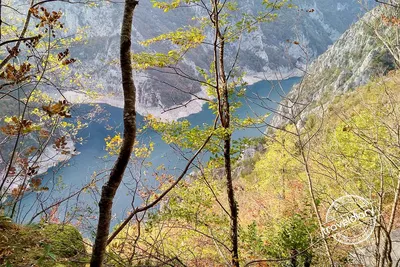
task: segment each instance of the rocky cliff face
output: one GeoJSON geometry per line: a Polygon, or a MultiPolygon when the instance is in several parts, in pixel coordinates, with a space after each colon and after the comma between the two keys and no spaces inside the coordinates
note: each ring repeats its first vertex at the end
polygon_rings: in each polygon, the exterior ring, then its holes
{"type": "MultiPolygon", "coordinates": [[[[281,127],[290,122],[304,122],[304,119],[311,113],[317,113],[321,111],[323,106],[333,100],[335,95],[339,95],[350,90],[356,89],[359,86],[365,84],[374,77],[382,75],[395,67],[394,59],[382,42],[378,40],[374,31],[377,25],[383,25],[380,21],[381,15],[390,12],[390,9],[383,6],[379,6],[366,14],[355,24],[349,29],[324,53],[320,56],[309,66],[302,82],[294,87],[287,97],[282,101],[277,113],[272,120],[273,127],[281,127]]],[[[383,34],[389,37],[392,33],[387,26],[387,30],[383,30],[383,34]]]]}
{"type": "MultiPolygon", "coordinates": [[[[296,67],[305,64],[304,51],[298,46],[285,40],[298,41],[308,49],[307,53],[309,58],[313,58],[324,52],[358,17],[363,11],[357,0],[313,0],[294,0],[299,8],[280,11],[280,18],[275,22],[259,26],[256,31],[251,34],[243,36],[239,65],[246,73],[249,81],[265,79],[284,78],[291,76],[300,75],[296,67]],[[313,13],[302,12],[301,9],[315,9],[313,13]]],[[[64,4],[51,3],[55,9],[59,8],[64,12],[66,21],[65,26],[72,34],[83,28],[88,40],[87,44],[71,48],[72,55],[80,60],[80,65],[76,64],[78,71],[88,73],[90,77],[84,79],[84,85],[105,95],[113,93],[100,101],[108,102],[111,98],[115,103],[121,99],[120,73],[117,64],[109,64],[118,59],[119,51],[119,33],[123,4],[102,2],[95,7],[91,7],[75,4],[64,4]]],[[[143,73],[137,73],[135,78],[138,91],[138,101],[139,111],[143,113],[165,109],[175,105],[183,103],[191,98],[190,93],[197,93],[201,91],[200,86],[173,75],[163,74],[157,71],[150,71],[143,73]]],[[[134,20],[134,39],[133,50],[138,51],[144,50],[137,42],[174,30],[184,25],[193,23],[191,18],[202,11],[197,9],[182,8],[170,13],[165,13],[152,7],[150,1],[142,0],[137,8],[134,20]]],[[[180,67],[186,72],[193,74],[197,65],[208,69],[207,63],[211,56],[207,47],[201,47],[192,53],[188,54],[183,63],[180,67]]],[[[261,1],[255,0],[239,1],[241,10],[254,14],[262,10],[261,1]]],[[[227,57],[234,55],[237,47],[231,47],[227,57]]],[[[159,46],[152,49],[159,49],[164,52],[168,47],[159,46]]]]}

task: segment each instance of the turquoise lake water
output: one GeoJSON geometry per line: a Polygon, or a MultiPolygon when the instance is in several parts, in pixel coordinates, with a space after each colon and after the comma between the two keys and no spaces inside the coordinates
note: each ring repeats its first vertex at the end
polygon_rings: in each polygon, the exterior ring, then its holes
{"type": "MultiPolygon", "coordinates": [[[[33,202],[37,202],[38,195],[46,204],[61,198],[77,190],[89,182],[93,173],[105,172],[101,175],[105,178],[109,172],[103,171],[112,168],[114,158],[102,158],[106,155],[104,139],[108,136],[112,136],[118,131],[122,132],[122,110],[108,105],[101,105],[107,112],[109,116],[101,122],[95,121],[90,122],[89,127],[81,131],[79,135],[85,142],[75,145],[80,154],[72,158],[65,167],[50,169],[43,179],[43,183],[51,189],[56,189],[60,176],[64,185],[57,193],[51,196],[45,193],[40,195],[34,194],[28,194],[22,203],[23,215],[19,220],[29,220],[35,210],[29,208],[33,202]]],[[[165,173],[176,174],[185,166],[186,162],[174,148],[164,143],[158,134],[148,129],[138,135],[137,139],[142,143],[154,142],[154,150],[149,160],[153,167],[139,169],[134,167],[129,169],[114,201],[113,212],[117,218],[123,219],[129,210],[131,210],[132,198],[130,194],[135,188],[132,176],[148,184],[152,184],[154,179],[154,168],[162,164],[166,167],[165,173]]],[[[262,81],[247,87],[246,96],[243,100],[243,105],[238,111],[239,117],[262,115],[267,114],[269,109],[276,108],[276,104],[284,93],[288,92],[294,84],[298,82],[300,78],[291,78],[280,82],[262,81]]],[[[79,214],[79,210],[72,208],[76,206],[97,210],[98,195],[86,193],[82,193],[77,197],[72,198],[66,205],[68,209],[79,214]]],[[[205,123],[212,123],[215,117],[205,104],[202,111],[187,117],[192,125],[201,125],[205,123]]],[[[265,131],[265,127],[258,129],[246,129],[235,132],[233,136],[236,139],[246,137],[258,137],[265,131]]],[[[91,108],[85,105],[72,110],[72,114],[82,115],[91,108]]],[[[139,127],[143,125],[143,116],[137,115],[137,123],[139,127]]],[[[207,160],[207,155],[203,155],[203,161],[207,160]]],[[[141,204],[135,201],[135,205],[141,204]]],[[[61,213],[59,217],[64,217],[61,213]]]]}

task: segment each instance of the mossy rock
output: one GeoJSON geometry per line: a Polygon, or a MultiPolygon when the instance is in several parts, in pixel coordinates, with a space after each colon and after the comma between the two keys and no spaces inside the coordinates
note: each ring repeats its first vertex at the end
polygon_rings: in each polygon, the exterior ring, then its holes
{"type": "Polygon", "coordinates": [[[63,267],[70,267],[85,266],[85,262],[88,262],[86,253],[82,237],[77,229],[70,225],[55,225],[57,224],[43,225],[39,224],[26,226],[13,223],[8,220],[0,220],[0,266],[10,266],[14,267],[18,266],[63,267]]]}
{"type": "Polygon", "coordinates": [[[67,258],[74,257],[78,255],[82,255],[86,254],[82,236],[77,229],[70,225],[65,225],[51,224],[44,226],[43,231],[46,237],[50,240],[51,250],[54,254],[58,256],[63,258],[67,258]]]}

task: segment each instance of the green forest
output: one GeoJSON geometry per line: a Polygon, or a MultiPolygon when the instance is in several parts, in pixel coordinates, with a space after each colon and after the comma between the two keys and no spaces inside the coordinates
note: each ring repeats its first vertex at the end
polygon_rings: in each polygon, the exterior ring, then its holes
{"type": "Polygon", "coordinates": [[[0,267],[37,266],[143,266],[258,267],[359,266],[400,266],[400,0],[394,0],[164,0],[43,0],[0,0],[0,267]]]}

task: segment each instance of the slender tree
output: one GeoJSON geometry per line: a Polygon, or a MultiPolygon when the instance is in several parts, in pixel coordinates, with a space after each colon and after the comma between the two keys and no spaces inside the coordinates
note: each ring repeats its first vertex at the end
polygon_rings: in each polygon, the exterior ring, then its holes
{"type": "Polygon", "coordinates": [[[123,19],[121,28],[120,47],[120,60],[122,76],[122,84],[124,96],[124,109],[123,113],[124,129],[123,142],[117,159],[107,182],[103,187],[99,204],[99,217],[95,241],[91,261],[91,267],[102,266],[104,259],[109,231],[113,201],[117,190],[123,178],[125,170],[129,162],[135,141],[136,135],[136,111],[135,107],[136,91],[132,75],[131,48],[131,38],[133,13],[139,2],[135,0],[126,0],[125,5],[123,19]]]}
{"type": "Polygon", "coordinates": [[[230,110],[229,93],[227,77],[225,70],[225,37],[220,27],[220,14],[223,7],[219,0],[212,0],[212,14],[210,15],[214,28],[214,60],[213,64],[215,69],[214,73],[215,77],[219,116],[221,124],[224,130],[224,151],[223,151],[225,175],[226,176],[227,192],[230,214],[231,262],[232,266],[239,266],[238,241],[238,211],[233,184],[231,160],[231,143],[232,137],[230,131],[231,117],[230,110]]]}

